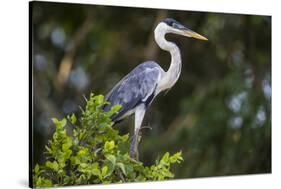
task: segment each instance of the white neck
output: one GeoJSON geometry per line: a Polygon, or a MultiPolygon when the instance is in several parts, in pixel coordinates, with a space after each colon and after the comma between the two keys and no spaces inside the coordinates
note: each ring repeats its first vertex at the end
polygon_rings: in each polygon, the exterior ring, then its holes
{"type": "Polygon", "coordinates": [[[161,92],[162,91],[170,88],[175,84],[179,77],[180,76],[182,64],[180,51],[176,44],[170,42],[165,39],[165,34],[167,33],[171,33],[174,31],[171,31],[167,25],[163,23],[159,23],[154,32],[154,34],[156,42],[159,46],[162,49],[169,52],[171,55],[171,62],[170,66],[168,70],[162,77],[159,83],[157,88],[157,92],[161,92]]]}

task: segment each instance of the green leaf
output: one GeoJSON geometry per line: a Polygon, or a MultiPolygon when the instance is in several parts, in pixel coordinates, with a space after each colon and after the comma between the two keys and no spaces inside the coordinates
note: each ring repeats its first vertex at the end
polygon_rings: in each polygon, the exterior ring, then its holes
{"type": "Polygon", "coordinates": [[[52,118],[52,122],[56,125],[59,124],[59,120],[56,118],[52,118]]]}
{"type": "Polygon", "coordinates": [[[37,187],[49,187],[53,186],[52,182],[48,179],[42,178],[44,177],[39,177],[36,182],[35,185],[37,187]]]}
{"type": "Polygon", "coordinates": [[[102,167],[102,177],[105,178],[108,170],[108,167],[106,165],[102,167]]]}
{"type": "Polygon", "coordinates": [[[88,164],[86,163],[81,163],[80,166],[82,168],[87,168],[88,164]]]}
{"type": "Polygon", "coordinates": [[[93,168],[91,171],[92,174],[96,176],[100,176],[101,174],[100,170],[96,168],[93,168]]]}
{"type": "Polygon", "coordinates": [[[55,160],[53,163],[53,169],[56,171],[58,171],[59,167],[57,162],[55,160]]]}
{"type": "Polygon", "coordinates": [[[38,173],[40,168],[38,164],[37,163],[34,169],[34,172],[37,173],[38,173]]]}
{"type": "Polygon", "coordinates": [[[121,109],[121,105],[117,104],[117,105],[112,106],[110,110],[110,111],[107,112],[107,113],[109,117],[116,113],[121,109]]]}
{"type": "Polygon", "coordinates": [[[104,147],[105,151],[109,152],[110,151],[113,149],[114,149],[115,145],[115,143],[112,139],[112,141],[106,141],[104,147]]]}
{"type": "Polygon", "coordinates": [[[104,96],[102,95],[98,95],[94,97],[95,100],[98,105],[102,104],[104,100],[104,96]]]}
{"type": "Polygon", "coordinates": [[[168,162],[169,158],[169,152],[166,152],[163,157],[162,156],[161,162],[166,162],[164,163],[168,162]]]}
{"type": "Polygon", "coordinates": [[[70,137],[66,137],[66,139],[65,139],[63,144],[62,145],[62,151],[65,152],[69,150],[69,149],[72,145],[72,139],[70,137]]]}
{"type": "Polygon", "coordinates": [[[60,122],[58,119],[54,118],[52,118],[53,123],[55,124],[57,128],[62,128],[66,125],[67,121],[64,117],[60,122]]]}
{"type": "Polygon", "coordinates": [[[121,137],[121,138],[123,142],[124,142],[128,141],[129,137],[129,134],[126,134],[121,137]]]}
{"type": "Polygon", "coordinates": [[[47,151],[47,152],[51,154],[52,152],[52,150],[46,145],[45,147],[47,151]]]}
{"type": "Polygon", "coordinates": [[[77,120],[76,116],[74,115],[76,114],[72,114],[70,118],[72,124],[75,124],[77,120]]]}
{"type": "Polygon", "coordinates": [[[85,148],[80,150],[78,150],[80,151],[76,154],[81,157],[86,155],[88,152],[89,151],[85,148]]]}
{"type": "Polygon", "coordinates": [[[79,158],[75,156],[73,158],[73,155],[70,159],[71,163],[74,165],[79,165],[81,162],[79,158]]]}
{"type": "Polygon", "coordinates": [[[113,155],[109,155],[111,154],[107,155],[106,154],[106,159],[108,159],[113,165],[114,167],[116,163],[116,157],[113,155]]]}
{"type": "Polygon", "coordinates": [[[92,164],[91,169],[91,173],[96,176],[100,176],[101,174],[101,170],[100,172],[99,166],[97,162],[96,162],[92,164]]]}
{"type": "Polygon", "coordinates": [[[45,165],[47,165],[45,166],[52,169],[52,163],[50,161],[46,161],[45,165]]]}
{"type": "Polygon", "coordinates": [[[175,162],[180,163],[182,160],[183,162],[182,154],[181,150],[180,152],[175,153],[174,155],[170,157],[171,164],[172,163],[177,163],[175,162]]]}
{"type": "Polygon", "coordinates": [[[121,105],[117,104],[117,105],[112,106],[110,111],[115,112],[119,111],[121,109],[121,105]]]}
{"type": "Polygon", "coordinates": [[[47,161],[45,165],[47,165],[45,166],[56,171],[58,171],[59,166],[57,162],[55,161],[53,162],[47,161]]]}
{"type": "Polygon", "coordinates": [[[119,162],[116,164],[119,168],[120,168],[124,175],[127,176],[124,164],[119,162]]]}
{"type": "Polygon", "coordinates": [[[60,121],[60,122],[63,128],[66,124],[67,122],[67,121],[65,118],[60,121]]]}
{"type": "Polygon", "coordinates": [[[62,145],[62,151],[64,152],[68,150],[69,149],[69,145],[65,143],[65,144],[62,145]]]}

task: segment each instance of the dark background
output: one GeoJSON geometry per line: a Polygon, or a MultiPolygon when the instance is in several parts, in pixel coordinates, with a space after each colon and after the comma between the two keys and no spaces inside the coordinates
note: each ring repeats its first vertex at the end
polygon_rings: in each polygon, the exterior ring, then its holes
{"type": "MultiPolygon", "coordinates": [[[[143,126],[150,126],[152,130],[146,128],[142,129],[142,140],[140,146],[140,160],[149,165],[160,155],[167,151],[171,152],[182,151],[185,161],[173,169],[177,178],[184,178],[243,174],[266,173],[271,173],[271,17],[265,16],[229,14],[222,14],[199,12],[133,8],[88,5],[33,2],[32,12],[32,32],[33,100],[33,134],[34,138],[33,155],[33,164],[39,163],[44,160],[44,147],[54,131],[54,126],[51,121],[52,116],[60,118],[72,112],[80,114],[80,106],[84,108],[85,102],[83,96],[88,96],[91,92],[104,95],[124,76],[137,65],[147,60],[156,60],[165,70],[169,69],[170,55],[158,47],[154,41],[153,31],[158,22],[162,19],[168,17],[174,18],[184,25],[208,38],[208,42],[168,34],[167,39],[175,42],[181,50],[183,66],[181,75],[177,83],[166,95],[161,93],[154,101],[146,114],[143,126]]],[[[133,116],[117,126],[121,133],[133,132],[133,116]]]]}

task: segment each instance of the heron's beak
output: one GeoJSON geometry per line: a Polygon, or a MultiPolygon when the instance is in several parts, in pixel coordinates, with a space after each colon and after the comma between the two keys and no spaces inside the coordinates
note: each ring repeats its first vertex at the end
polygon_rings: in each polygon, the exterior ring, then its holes
{"type": "Polygon", "coordinates": [[[209,40],[207,38],[191,30],[186,28],[187,29],[182,30],[182,35],[189,37],[195,38],[201,40],[209,40]]]}

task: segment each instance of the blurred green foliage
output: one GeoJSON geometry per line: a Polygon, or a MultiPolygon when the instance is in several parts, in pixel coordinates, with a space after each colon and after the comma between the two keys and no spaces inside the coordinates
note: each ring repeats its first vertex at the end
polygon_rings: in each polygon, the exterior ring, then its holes
{"type": "MultiPolygon", "coordinates": [[[[79,116],[79,106],[84,107],[83,95],[88,95],[92,91],[103,94],[107,93],[118,81],[137,65],[147,60],[156,60],[166,71],[169,65],[170,55],[159,48],[154,41],[153,32],[156,25],[160,20],[166,17],[172,17],[193,30],[207,37],[210,41],[204,42],[171,34],[167,35],[167,39],[175,42],[181,50],[183,66],[181,75],[176,85],[165,95],[160,94],[154,101],[146,114],[143,126],[149,126],[153,130],[142,128],[142,140],[140,144],[140,160],[147,164],[152,164],[159,154],[163,154],[167,151],[174,152],[181,150],[185,161],[175,171],[176,178],[185,178],[242,174],[267,173],[271,172],[271,17],[267,16],[214,13],[135,8],[53,3],[33,2],[32,17],[34,104],[34,160],[33,165],[44,162],[46,157],[43,153],[45,144],[55,129],[50,118],[55,117],[61,118],[73,112],[79,116]]],[[[133,131],[133,122],[131,118],[115,126],[123,134],[133,131]]]]}
{"type": "Polygon", "coordinates": [[[56,127],[53,137],[47,144],[45,153],[46,157],[46,161],[41,165],[36,165],[33,171],[33,187],[40,187],[63,186],[71,185],[92,184],[104,183],[103,184],[141,181],[152,180],[157,181],[175,177],[170,170],[172,164],[179,163],[183,160],[180,151],[171,156],[167,151],[162,158],[150,166],[146,166],[141,162],[130,158],[128,153],[129,147],[128,134],[123,135],[119,135],[118,130],[112,128],[113,124],[110,117],[120,109],[120,105],[113,106],[110,111],[104,112],[101,107],[106,103],[102,95],[95,96],[91,94],[90,98],[87,102],[86,108],[82,112],[81,119],[77,120],[76,116],[72,114],[61,120],[53,118],[53,122],[56,127]]]}

